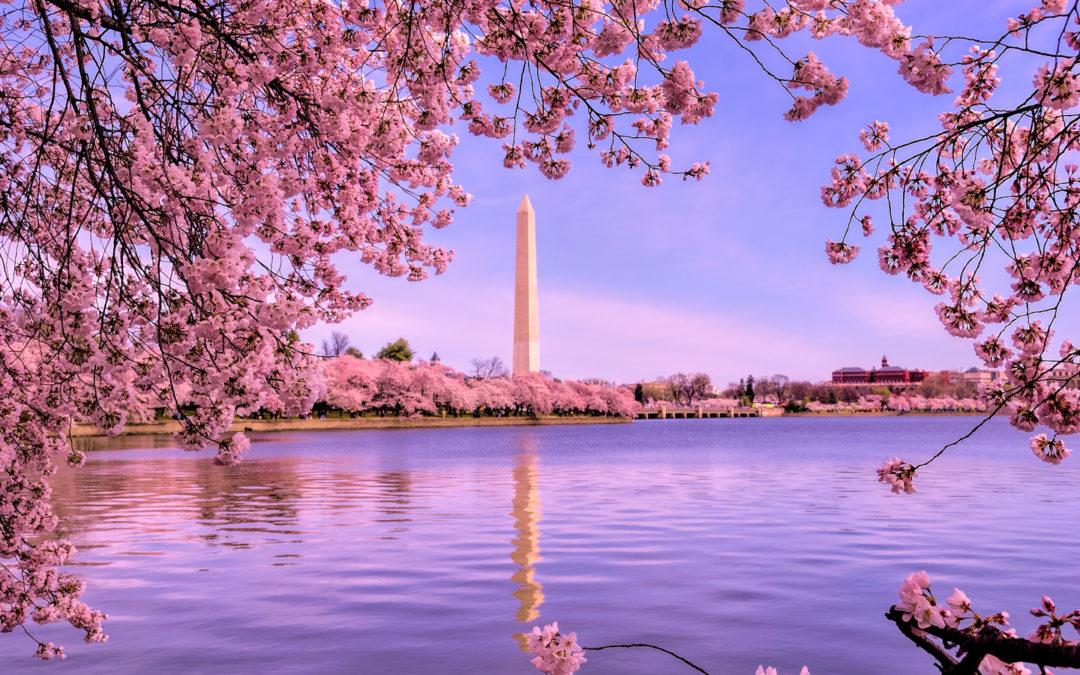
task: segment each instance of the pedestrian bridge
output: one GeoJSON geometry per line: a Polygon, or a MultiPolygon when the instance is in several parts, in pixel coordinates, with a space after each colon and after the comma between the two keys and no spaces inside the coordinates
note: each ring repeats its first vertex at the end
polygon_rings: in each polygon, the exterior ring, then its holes
{"type": "Polygon", "coordinates": [[[643,408],[636,413],[636,419],[671,419],[739,417],[774,417],[783,415],[783,408],[742,407],[730,408],[708,408],[701,406],[683,407],[663,406],[648,408],[643,408]]]}

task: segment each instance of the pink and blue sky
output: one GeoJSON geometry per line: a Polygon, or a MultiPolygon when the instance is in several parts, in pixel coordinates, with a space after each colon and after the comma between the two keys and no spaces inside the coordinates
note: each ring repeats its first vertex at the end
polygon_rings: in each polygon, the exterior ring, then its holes
{"type": "MultiPolygon", "coordinates": [[[[936,115],[951,106],[953,96],[929,97],[903,84],[892,61],[847,39],[790,42],[789,53],[800,55],[810,48],[851,83],[848,99],[795,125],[781,119],[791,98],[731,42],[707,31],[702,42],[685,55],[708,90],[721,92],[715,115],[696,126],[674,128],[669,152],[676,168],[709,160],[712,174],[700,183],[669,177],[661,187],[643,188],[640,170],[608,169],[584,148],[574,152],[569,177],[551,182],[532,168],[510,171],[501,167],[501,142],[469,136],[463,125],[452,130],[463,138],[453,157],[457,179],[476,199],[446,230],[428,232],[430,241],[456,250],[456,259],[445,274],[417,283],[380,277],[372,270],[346,264],[350,285],[374,297],[375,305],[337,326],[320,326],[304,334],[317,343],[332,330],[344,331],[367,356],[401,335],[424,359],[437,351],[445,364],[465,370],[472,358],[511,357],[515,214],[523,194],[528,193],[536,211],[541,367],[559,377],[637,382],[680,371],[704,371],[721,385],[744,376],[783,373],[795,379],[824,380],[838,366],[873,366],[886,354],[893,365],[934,370],[977,366],[970,342],[946,335],[932,311],[938,299],[906,279],[882,274],[875,259],[885,228],[861,243],[864,252],[850,266],[831,266],[824,253],[824,240],[842,236],[847,212],[823,207],[818,193],[837,154],[861,151],[857,131],[872,120],[889,121],[894,139],[921,136],[938,130],[936,115]]],[[[938,34],[1000,34],[1009,10],[1020,11],[1016,2],[933,2],[912,0],[897,7],[902,19],[938,34]]],[[[1017,81],[1018,90],[1030,85],[1030,71],[1017,81]]]]}

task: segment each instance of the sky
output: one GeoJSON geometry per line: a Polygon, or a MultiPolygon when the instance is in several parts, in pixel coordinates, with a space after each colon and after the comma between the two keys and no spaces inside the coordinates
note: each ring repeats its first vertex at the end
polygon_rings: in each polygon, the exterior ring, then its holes
{"type": "MultiPolygon", "coordinates": [[[[729,40],[708,31],[698,46],[671,57],[688,60],[707,89],[721,93],[715,115],[695,126],[675,126],[668,151],[676,167],[709,160],[712,173],[699,183],[669,176],[660,187],[642,187],[640,170],[602,167],[597,156],[581,148],[569,155],[574,165],[566,179],[551,181],[534,169],[504,170],[500,141],[471,137],[461,123],[450,129],[463,139],[452,157],[456,179],[476,198],[447,229],[427,232],[429,241],[456,250],[449,271],[421,282],[386,278],[349,260],[341,262],[351,287],[372,296],[374,305],[337,325],[320,325],[303,334],[317,344],[336,329],[367,356],[401,336],[425,359],[437,352],[445,364],[466,371],[472,359],[496,357],[511,363],[516,209],[526,193],[535,208],[541,368],[560,378],[598,378],[623,383],[650,380],[676,372],[705,372],[718,384],[781,373],[798,380],[823,381],[841,366],[872,367],[886,355],[891,365],[932,370],[969,368],[978,364],[969,341],[951,337],[940,327],[932,308],[940,299],[904,278],[887,276],[878,268],[876,250],[884,241],[885,227],[868,239],[857,238],[863,252],[851,265],[831,266],[824,253],[825,239],[842,237],[848,213],[821,205],[820,190],[837,155],[861,150],[857,131],[873,120],[889,121],[894,140],[935,132],[938,113],[951,107],[953,96],[924,96],[902,82],[892,61],[847,39],[790,41],[790,52],[800,56],[810,48],[838,74],[850,78],[849,98],[797,124],[781,118],[792,99],[729,40]]],[[[1024,11],[1025,2],[911,0],[896,9],[902,19],[936,35],[1000,35],[1009,10],[1024,11]]],[[[1016,79],[1018,89],[1030,86],[1031,69],[1016,79]]]]}

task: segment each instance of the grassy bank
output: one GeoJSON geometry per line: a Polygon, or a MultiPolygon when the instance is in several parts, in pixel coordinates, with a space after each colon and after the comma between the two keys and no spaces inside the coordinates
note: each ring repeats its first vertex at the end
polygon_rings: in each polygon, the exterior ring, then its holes
{"type": "MultiPolygon", "coordinates": [[[[531,426],[630,423],[630,418],[582,416],[565,417],[555,416],[543,416],[534,418],[524,417],[411,417],[407,418],[391,417],[329,417],[325,419],[312,418],[264,419],[237,419],[230,428],[230,432],[246,431],[251,432],[342,430],[468,427],[531,426]]],[[[180,430],[179,422],[169,420],[148,424],[131,424],[126,426],[123,435],[156,435],[171,434],[180,430]]],[[[71,433],[75,437],[101,437],[94,427],[87,425],[76,425],[71,433]]]]}
{"type": "Polygon", "coordinates": [[[846,410],[829,411],[785,412],[784,417],[869,417],[892,416],[970,416],[985,417],[987,412],[963,411],[908,411],[904,412],[892,411],[860,411],[845,409],[846,410]]]}

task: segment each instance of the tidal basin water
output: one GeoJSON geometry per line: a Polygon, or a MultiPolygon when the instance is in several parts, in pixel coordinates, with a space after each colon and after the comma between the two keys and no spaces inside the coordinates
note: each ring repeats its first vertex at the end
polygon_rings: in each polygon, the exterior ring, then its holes
{"type": "MultiPolygon", "coordinates": [[[[30,641],[16,633],[0,636],[0,673],[535,673],[517,638],[533,625],[556,620],[588,646],[649,641],[676,651],[715,674],[751,674],[759,663],[794,673],[805,663],[813,674],[934,673],[930,660],[883,618],[904,575],[925,568],[942,598],[958,585],[972,598],[976,611],[1008,610],[1021,634],[1036,625],[1027,612],[1045,592],[1069,610],[1080,605],[1080,456],[1055,467],[1037,461],[1027,448],[1027,436],[997,419],[921,474],[916,495],[894,495],[876,481],[874,469],[893,454],[917,461],[971,429],[975,417],[884,417],[645,421],[622,425],[265,434],[239,467],[215,467],[210,457],[162,447],[94,452],[84,469],[62,471],[54,485],[62,533],[81,549],[73,569],[90,583],[84,599],[110,614],[107,645],[84,645],[72,629],[38,628],[39,637],[66,645],[65,664],[32,661],[30,641]]],[[[691,673],[663,654],[634,649],[590,653],[582,674],[691,673]]]]}

